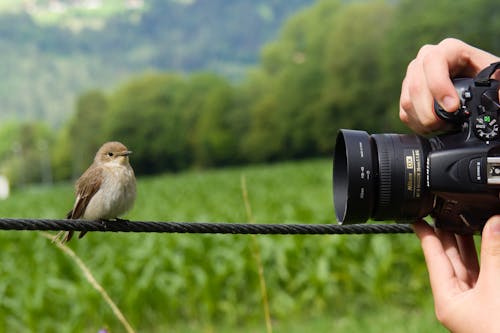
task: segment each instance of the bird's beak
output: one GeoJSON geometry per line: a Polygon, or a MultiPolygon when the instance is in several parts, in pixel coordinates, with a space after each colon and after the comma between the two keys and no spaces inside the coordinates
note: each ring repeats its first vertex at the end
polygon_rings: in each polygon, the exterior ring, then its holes
{"type": "Polygon", "coordinates": [[[128,156],[132,154],[132,151],[125,151],[123,152],[122,152],[118,155],[123,156],[128,156]]]}

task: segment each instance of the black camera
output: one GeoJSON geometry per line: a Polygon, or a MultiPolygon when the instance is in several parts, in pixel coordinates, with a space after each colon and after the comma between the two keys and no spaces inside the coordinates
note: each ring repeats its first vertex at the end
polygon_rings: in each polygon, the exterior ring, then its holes
{"type": "Polygon", "coordinates": [[[500,143],[499,124],[500,106],[498,96],[500,82],[491,78],[495,71],[500,68],[500,61],[484,69],[475,78],[460,78],[452,80],[461,101],[459,109],[454,112],[447,112],[435,104],[435,110],[438,116],[449,124],[451,128],[447,133],[426,139],[417,135],[393,134],[369,134],[363,131],[341,129],[337,137],[334,156],[333,185],[335,211],[339,223],[349,224],[366,222],[370,218],[376,220],[415,220],[429,215],[433,216],[437,227],[462,234],[481,232],[488,217],[500,213],[500,143]]]}

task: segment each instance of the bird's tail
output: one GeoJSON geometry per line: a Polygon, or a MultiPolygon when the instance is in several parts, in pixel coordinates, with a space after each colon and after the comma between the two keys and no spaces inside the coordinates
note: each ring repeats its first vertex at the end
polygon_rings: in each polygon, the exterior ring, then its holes
{"type": "MultiPolygon", "coordinates": [[[[66,243],[70,241],[74,233],[73,231],[68,231],[66,232],[62,231],[57,235],[61,234],[60,237],[62,237],[61,241],[62,243],[66,243]],[[61,233],[65,234],[63,238],[61,233]]],[[[73,209],[66,214],[66,219],[73,219],[73,209]]]]}
{"type": "MultiPolygon", "coordinates": [[[[69,242],[72,238],[74,233],[74,231],[61,231],[54,237],[54,241],[59,241],[64,244],[65,243],[69,242]]],[[[70,210],[66,215],[66,219],[72,219],[74,218],[73,214],[73,210],[70,210]]],[[[84,237],[82,236],[86,233],[85,232],[81,232],[79,238],[84,237]]]]}
{"type": "MultiPolygon", "coordinates": [[[[66,235],[63,240],[64,243],[66,243],[70,241],[74,233],[73,231],[68,231],[66,235]]],[[[73,215],[73,210],[71,210],[67,213],[66,218],[67,219],[73,219],[77,218],[73,215]]],[[[86,231],[81,231],[78,237],[80,239],[88,232],[86,231]]]]}
{"type": "Polygon", "coordinates": [[[69,242],[71,239],[73,235],[74,231],[59,231],[53,238],[53,242],[59,242],[63,244],[69,242]]]}

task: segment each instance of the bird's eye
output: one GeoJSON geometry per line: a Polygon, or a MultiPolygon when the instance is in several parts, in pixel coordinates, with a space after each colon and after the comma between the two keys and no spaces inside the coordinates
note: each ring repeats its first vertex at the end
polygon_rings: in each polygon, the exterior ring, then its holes
{"type": "Polygon", "coordinates": [[[106,154],[110,157],[114,156],[115,155],[111,152],[109,152],[106,154]]]}

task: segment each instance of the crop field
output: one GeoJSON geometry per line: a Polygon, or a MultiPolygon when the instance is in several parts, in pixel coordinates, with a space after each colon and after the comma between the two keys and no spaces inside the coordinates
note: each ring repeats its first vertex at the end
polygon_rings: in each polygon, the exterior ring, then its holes
{"type": "MultiPolygon", "coordinates": [[[[417,239],[414,235],[337,236],[256,236],[252,247],[252,237],[243,235],[209,235],[90,233],[80,240],[74,239],[68,245],[89,268],[137,332],[266,332],[255,247],[259,254],[265,280],[273,332],[445,332],[435,320],[426,269],[417,239]]],[[[137,204],[126,218],[133,220],[167,221],[248,222],[242,192],[242,176],[246,181],[248,200],[256,223],[334,223],[331,187],[331,160],[310,161],[206,171],[194,171],[139,179],[137,204]]],[[[1,231],[0,239],[0,332],[96,332],[104,327],[111,332],[125,332],[124,328],[101,296],[91,285],[73,260],[38,232],[1,231]]],[[[36,186],[16,190],[9,199],[0,202],[0,217],[62,218],[73,204],[72,184],[59,184],[50,187],[36,186]]]]}

